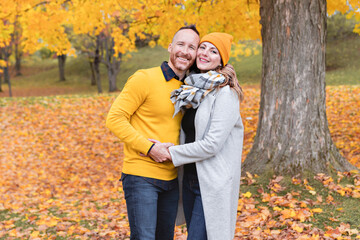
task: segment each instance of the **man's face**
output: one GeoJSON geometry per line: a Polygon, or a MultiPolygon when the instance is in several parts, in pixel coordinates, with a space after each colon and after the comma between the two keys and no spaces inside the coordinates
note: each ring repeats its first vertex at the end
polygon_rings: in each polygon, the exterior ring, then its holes
{"type": "Polygon", "coordinates": [[[177,75],[182,75],[191,67],[195,60],[198,46],[200,40],[198,35],[194,31],[190,29],[184,29],[177,32],[174,37],[172,43],[168,46],[168,51],[170,54],[169,66],[172,68],[177,75]]]}

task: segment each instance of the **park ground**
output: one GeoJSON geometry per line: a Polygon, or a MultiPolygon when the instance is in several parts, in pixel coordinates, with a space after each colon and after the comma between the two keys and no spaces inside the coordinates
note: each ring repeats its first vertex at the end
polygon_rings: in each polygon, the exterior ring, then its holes
{"type": "MultiPolygon", "coordinates": [[[[7,87],[3,85],[4,92],[0,94],[1,123],[0,132],[0,239],[129,239],[129,228],[127,220],[125,202],[119,177],[123,160],[122,144],[105,127],[106,114],[118,93],[96,94],[96,87],[90,86],[88,66],[85,60],[80,58],[68,60],[66,83],[56,81],[57,74],[56,61],[50,59],[45,63],[30,58],[23,68],[23,76],[12,78],[14,98],[7,98],[7,87]]],[[[258,176],[247,173],[242,178],[235,239],[360,239],[360,172],[354,171],[345,173],[335,172],[331,176],[323,174],[286,177],[282,176],[258,176]]],[[[358,59],[360,48],[358,38],[337,42],[328,50],[327,93],[327,114],[332,137],[343,156],[356,166],[360,168],[360,80],[360,67],[358,59]]],[[[256,130],[260,95],[259,80],[261,76],[261,56],[256,55],[234,63],[246,96],[241,106],[245,130],[243,161],[249,152],[256,130]]],[[[166,50],[145,48],[134,54],[133,58],[124,63],[118,79],[126,79],[142,61],[143,68],[158,64],[154,59],[166,59],[166,50]]],[[[186,239],[186,226],[176,227],[176,239],[186,239]]],[[[104,92],[107,90],[105,69],[102,70],[104,92]]],[[[126,81],[119,81],[120,89],[126,81]]]]}

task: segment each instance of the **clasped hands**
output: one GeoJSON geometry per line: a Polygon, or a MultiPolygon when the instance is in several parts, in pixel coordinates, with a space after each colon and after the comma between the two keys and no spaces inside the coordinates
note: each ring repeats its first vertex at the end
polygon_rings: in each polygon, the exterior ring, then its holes
{"type": "Polygon", "coordinates": [[[148,154],[149,157],[155,161],[160,163],[163,162],[168,161],[172,161],[172,159],[168,148],[172,146],[174,146],[174,144],[170,143],[162,143],[158,141],[153,139],[148,139],[155,144],[152,148],[148,154]]]}

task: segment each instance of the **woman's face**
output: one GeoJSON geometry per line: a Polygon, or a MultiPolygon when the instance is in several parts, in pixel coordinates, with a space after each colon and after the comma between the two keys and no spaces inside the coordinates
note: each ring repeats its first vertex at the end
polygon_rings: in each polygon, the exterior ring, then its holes
{"type": "Polygon", "coordinates": [[[198,69],[202,72],[206,72],[210,70],[214,70],[216,68],[221,65],[221,57],[219,52],[217,48],[212,44],[208,42],[204,42],[202,43],[201,43],[198,49],[197,54],[196,62],[198,69]]]}

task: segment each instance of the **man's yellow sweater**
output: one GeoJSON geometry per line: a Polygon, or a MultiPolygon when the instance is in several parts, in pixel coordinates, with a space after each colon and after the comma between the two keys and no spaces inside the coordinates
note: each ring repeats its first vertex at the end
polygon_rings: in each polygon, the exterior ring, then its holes
{"type": "Polygon", "coordinates": [[[174,79],[166,81],[160,66],[150,69],[140,70],[133,74],[128,80],[124,88],[113,104],[108,114],[106,122],[106,126],[125,144],[124,151],[125,156],[123,166],[123,173],[163,180],[171,180],[177,177],[177,171],[171,162],[158,163],[148,157],[139,156],[141,152],[146,155],[153,143],[148,140],[149,138],[164,142],[170,142],[177,145],[179,141],[180,126],[182,115],[178,113],[173,119],[174,107],[170,99],[170,93],[181,86],[182,82],[174,79]]]}

